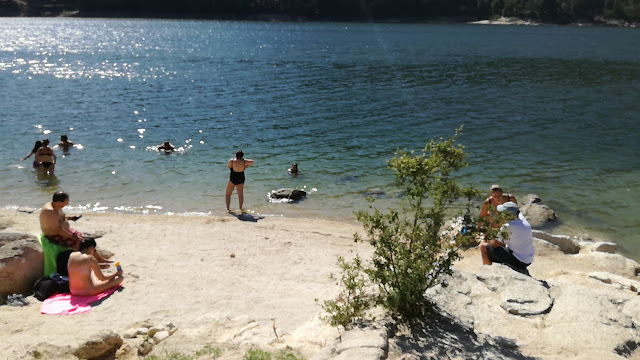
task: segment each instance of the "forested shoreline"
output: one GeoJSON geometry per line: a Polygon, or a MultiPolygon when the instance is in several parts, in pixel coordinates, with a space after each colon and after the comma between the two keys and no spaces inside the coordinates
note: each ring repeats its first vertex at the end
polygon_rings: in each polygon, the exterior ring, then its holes
{"type": "Polygon", "coordinates": [[[181,1],[165,0],[0,0],[0,16],[83,16],[182,18],[253,20],[309,20],[417,22],[434,21],[472,21],[505,17],[512,17],[548,23],[567,24],[578,22],[621,25],[640,22],[640,0],[417,0],[185,0],[181,1]]]}

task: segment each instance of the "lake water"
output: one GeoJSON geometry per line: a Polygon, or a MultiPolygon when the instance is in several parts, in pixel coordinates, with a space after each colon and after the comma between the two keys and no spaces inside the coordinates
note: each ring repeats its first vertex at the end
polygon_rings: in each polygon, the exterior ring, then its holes
{"type": "MultiPolygon", "coordinates": [[[[558,213],[561,225],[551,232],[573,235],[585,234],[618,242],[625,254],[640,260],[640,33],[638,29],[541,26],[536,27],[410,24],[290,23],[146,20],[0,18],[0,129],[8,146],[0,155],[0,206],[38,208],[61,188],[71,193],[70,213],[98,211],[224,215],[224,192],[228,178],[227,162],[239,148],[256,163],[246,171],[245,208],[260,216],[288,216],[355,221],[353,210],[367,208],[366,194],[375,193],[379,207],[393,206],[399,195],[393,186],[393,173],[384,166],[396,148],[420,149],[432,138],[451,135],[457,126],[465,124],[460,140],[470,153],[470,165],[458,179],[486,190],[494,182],[520,197],[533,192],[558,213]],[[29,153],[35,140],[49,137],[55,144],[64,133],[78,146],[64,155],[59,148],[55,179],[38,178],[28,161],[18,161],[29,153]],[[286,186],[309,190],[308,199],[295,204],[269,203],[267,193],[286,186]],[[153,148],[167,139],[183,150],[171,155],[159,155],[153,148]],[[298,163],[303,174],[292,178],[286,171],[293,161],[298,163]]],[[[231,205],[238,207],[235,193],[231,205]]]]}

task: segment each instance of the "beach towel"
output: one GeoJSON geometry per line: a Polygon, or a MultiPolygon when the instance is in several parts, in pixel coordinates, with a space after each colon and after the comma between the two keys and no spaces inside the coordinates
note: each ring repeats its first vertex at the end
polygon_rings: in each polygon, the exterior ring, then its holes
{"type": "Polygon", "coordinates": [[[58,254],[64,251],[69,250],[69,248],[57,244],[51,243],[42,233],[38,238],[43,251],[44,263],[44,276],[46,277],[51,276],[51,274],[57,271],[57,260],[58,254]]]}
{"type": "Polygon", "coordinates": [[[115,292],[121,285],[96,295],[90,296],[80,296],[69,294],[57,294],[45,300],[41,306],[41,314],[60,315],[70,315],[86,313],[92,309],[90,304],[105,298],[115,292]]]}

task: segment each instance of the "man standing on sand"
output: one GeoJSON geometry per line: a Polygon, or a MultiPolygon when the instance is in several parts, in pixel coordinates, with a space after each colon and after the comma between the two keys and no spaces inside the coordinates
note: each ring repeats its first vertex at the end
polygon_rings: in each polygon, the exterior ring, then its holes
{"type": "Polygon", "coordinates": [[[506,215],[509,221],[500,228],[500,232],[507,231],[509,235],[507,239],[503,239],[499,233],[498,238],[483,242],[480,246],[483,265],[490,265],[494,262],[507,264],[512,267],[524,271],[534,261],[534,247],[531,226],[520,212],[518,206],[513,202],[507,202],[497,206],[497,211],[506,215]]]}
{"type": "MultiPolygon", "coordinates": [[[[70,228],[68,220],[78,220],[79,216],[67,217],[62,210],[69,202],[69,195],[63,191],[58,191],[53,196],[52,201],[45,204],[42,209],[39,217],[42,234],[46,237],[49,242],[73,249],[78,252],[80,243],[84,238],[82,234],[78,231],[70,228]]],[[[111,262],[106,260],[96,252],[96,257],[100,263],[111,262]]]]}
{"type": "Polygon", "coordinates": [[[84,238],[79,245],[79,250],[70,254],[68,262],[69,286],[71,294],[75,295],[86,296],[97,295],[122,283],[123,279],[122,270],[118,269],[116,273],[108,276],[105,276],[100,269],[100,265],[96,257],[96,242],[91,238],[84,238]]]}

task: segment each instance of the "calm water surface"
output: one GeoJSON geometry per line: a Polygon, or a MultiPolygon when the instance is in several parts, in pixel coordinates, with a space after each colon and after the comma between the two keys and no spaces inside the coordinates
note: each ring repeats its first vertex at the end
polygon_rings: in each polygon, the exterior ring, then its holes
{"type": "Polygon", "coordinates": [[[246,172],[245,207],[263,216],[315,217],[354,221],[353,210],[366,208],[366,194],[375,193],[379,207],[393,206],[399,194],[393,187],[393,175],[384,165],[396,148],[421,149],[429,139],[449,135],[462,123],[465,129],[460,141],[468,147],[470,164],[459,180],[486,189],[494,182],[518,196],[535,193],[558,214],[562,224],[552,232],[591,236],[618,242],[626,254],[640,260],[640,32],[636,29],[560,27],[499,27],[468,25],[204,22],[198,21],[0,18],[0,130],[9,145],[0,155],[0,206],[39,207],[61,188],[72,194],[71,212],[112,211],[163,213],[223,214],[228,160],[239,148],[257,164],[246,172]],[[65,154],[56,149],[59,160],[56,179],[38,178],[28,161],[20,162],[36,140],[48,137],[56,143],[63,133],[78,145],[65,154]],[[303,188],[310,192],[308,199],[295,204],[269,203],[267,193],[281,187],[303,188]],[[182,150],[166,157],[151,149],[168,139],[182,150]],[[298,177],[288,176],[286,169],[296,161],[304,172],[298,177]]]}

